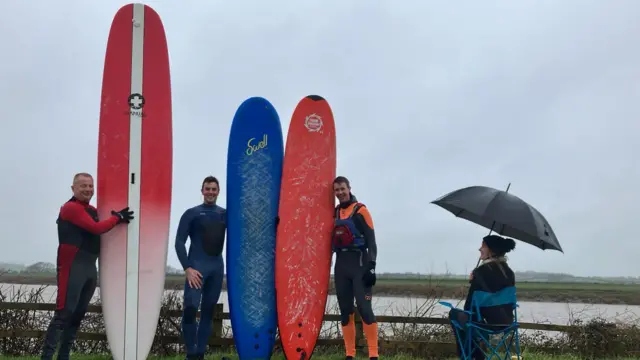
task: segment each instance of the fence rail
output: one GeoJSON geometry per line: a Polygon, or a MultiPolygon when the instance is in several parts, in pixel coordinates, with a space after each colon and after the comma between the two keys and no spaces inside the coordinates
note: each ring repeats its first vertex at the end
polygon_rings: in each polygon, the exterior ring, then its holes
{"type": "MultiPolygon", "coordinates": [[[[381,338],[379,342],[381,348],[392,348],[396,350],[405,350],[423,354],[435,352],[443,354],[455,354],[455,344],[447,342],[386,340],[381,338]]],[[[235,345],[232,337],[223,337],[223,321],[230,319],[229,313],[223,311],[223,304],[219,303],[215,305],[213,317],[213,331],[208,344],[215,347],[226,347],[235,345]]],[[[430,317],[383,316],[375,316],[378,323],[448,325],[448,319],[444,318],[430,317]]],[[[49,311],[55,311],[55,304],[47,303],[0,302],[0,310],[49,311]]],[[[0,338],[44,338],[44,331],[38,330],[9,329],[0,331],[0,338]]],[[[573,328],[567,325],[520,323],[520,329],[566,332],[573,328]]],[[[81,332],[76,335],[78,340],[101,341],[107,340],[106,334],[93,332],[81,332]]],[[[358,348],[366,348],[366,343],[363,334],[361,322],[356,309],[356,339],[358,348]]],[[[320,338],[317,342],[317,346],[342,346],[344,340],[320,338]]],[[[183,342],[179,336],[162,336],[156,335],[157,340],[166,344],[178,344],[183,342]]],[[[171,310],[161,309],[160,317],[179,318],[183,313],[179,310],[171,310]]],[[[324,314],[324,322],[339,322],[341,317],[337,314],[324,314]]],[[[89,305],[87,313],[102,313],[102,307],[98,305],[89,305]]],[[[277,339],[275,346],[279,347],[281,342],[277,339]]],[[[201,316],[199,311],[197,317],[201,316]]]]}
{"type": "MultiPolygon", "coordinates": [[[[377,315],[376,319],[378,323],[415,324],[440,325],[444,325],[448,324],[448,319],[440,317],[417,317],[397,316],[377,315]]],[[[51,303],[33,303],[11,302],[0,302],[0,310],[22,310],[45,311],[55,311],[55,304],[51,303]]],[[[564,325],[520,322],[520,329],[533,330],[550,331],[567,332],[573,327],[569,325],[564,325]]],[[[221,325],[221,320],[229,320],[230,316],[228,312],[223,312],[223,304],[217,303],[214,312],[214,322],[219,322],[221,325]]],[[[169,317],[182,317],[182,311],[178,310],[162,310],[160,314],[169,317]]],[[[323,320],[326,322],[336,322],[340,321],[340,315],[336,314],[325,314],[323,320]]],[[[89,305],[87,313],[102,313],[102,307],[99,305],[89,305]]],[[[198,318],[200,314],[198,311],[198,318]]]]}

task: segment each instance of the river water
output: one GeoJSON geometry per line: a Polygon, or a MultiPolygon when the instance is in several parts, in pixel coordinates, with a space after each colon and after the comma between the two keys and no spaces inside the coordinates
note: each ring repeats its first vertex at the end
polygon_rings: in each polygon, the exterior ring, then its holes
{"type": "MultiPolygon", "coordinates": [[[[635,323],[640,324],[640,306],[599,304],[568,303],[519,301],[518,317],[521,322],[532,322],[565,325],[572,319],[578,318],[586,321],[595,317],[601,317],[613,322],[624,323],[635,323]]],[[[432,299],[416,297],[415,298],[401,297],[374,296],[373,300],[374,312],[378,315],[413,316],[441,317],[447,314],[448,310],[432,299]]],[[[21,293],[27,293],[43,287],[39,285],[0,284],[0,292],[6,296],[8,301],[25,301],[15,297],[21,293]]],[[[46,286],[41,294],[44,301],[54,303],[57,292],[57,286],[46,286]]],[[[327,305],[327,313],[337,313],[337,303],[335,295],[329,295],[327,305]]],[[[225,312],[229,312],[227,293],[223,290],[219,302],[223,303],[225,312]]],[[[462,306],[462,301],[457,299],[441,299],[455,305],[462,306]]],[[[99,299],[99,289],[97,289],[93,299],[99,299]]],[[[175,292],[175,290],[166,290],[166,292],[175,292]]]]}

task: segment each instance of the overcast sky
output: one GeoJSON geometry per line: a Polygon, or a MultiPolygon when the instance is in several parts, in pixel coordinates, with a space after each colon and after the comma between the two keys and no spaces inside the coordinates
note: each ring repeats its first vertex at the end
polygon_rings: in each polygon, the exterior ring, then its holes
{"type": "MultiPolygon", "coordinates": [[[[226,207],[226,150],[231,121],[238,106],[249,96],[263,96],[274,104],[281,118],[285,136],[294,107],[307,94],[322,94],[333,108],[337,127],[338,173],[350,178],[354,192],[368,207],[375,221],[378,243],[378,271],[444,272],[467,273],[476,265],[480,240],[488,231],[428,203],[453,189],[477,184],[501,188],[512,182],[510,191],[537,207],[553,226],[565,253],[541,250],[519,242],[509,261],[516,270],[567,272],[579,275],[640,275],[638,224],[640,169],[640,2],[633,0],[600,1],[580,0],[450,2],[310,0],[296,3],[281,1],[257,2],[147,1],[163,18],[170,52],[174,127],[173,201],[168,264],[178,267],[173,243],[178,220],[184,210],[201,202],[200,183],[209,173],[220,177],[222,189],[219,204],[226,207]]],[[[112,17],[125,1],[1,1],[0,6],[0,227],[0,261],[29,263],[55,260],[57,241],[55,220],[60,206],[69,198],[72,175],[83,170],[96,174],[99,107],[105,48],[112,17]]]]}

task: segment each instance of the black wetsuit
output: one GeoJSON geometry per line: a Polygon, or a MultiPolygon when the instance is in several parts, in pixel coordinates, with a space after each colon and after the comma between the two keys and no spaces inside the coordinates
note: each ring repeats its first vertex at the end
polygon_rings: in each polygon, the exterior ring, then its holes
{"type": "Polygon", "coordinates": [[[49,325],[43,346],[41,359],[52,359],[59,341],[62,340],[57,359],[68,359],[71,346],[97,285],[97,273],[96,262],[99,256],[100,248],[100,235],[110,230],[119,223],[120,217],[114,215],[103,221],[99,221],[96,208],[87,203],[72,198],[61,207],[57,222],[59,243],[57,257],[57,283],[58,289],[56,301],[56,309],[49,325]]]}
{"type": "Polygon", "coordinates": [[[372,220],[369,211],[352,196],[351,200],[338,206],[336,220],[352,219],[356,234],[364,239],[364,245],[359,249],[333,247],[336,254],[336,260],[334,268],[334,275],[338,304],[340,309],[342,325],[347,325],[353,312],[353,302],[354,298],[361,317],[365,324],[370,324],[376,321],[371,305],[372,293],[372,287],[366,285],[364,279],[365,273],[371,270],[375,265],[377,250],[372,220]],[[354,214],[353,210],[356,205],[360,206],[354,214]]]}

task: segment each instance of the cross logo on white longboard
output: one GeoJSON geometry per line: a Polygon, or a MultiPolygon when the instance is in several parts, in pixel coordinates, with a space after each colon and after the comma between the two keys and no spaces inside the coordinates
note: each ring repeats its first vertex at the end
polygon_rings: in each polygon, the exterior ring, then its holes
{"type": "Polygon", "coordinates": [[[145,104],[145,100],[143,96],[139,93],[135,93],[130,95],[128,99],[128,103],[131,109],[137,110],[141,109],[144,105],[145,104]]]}

